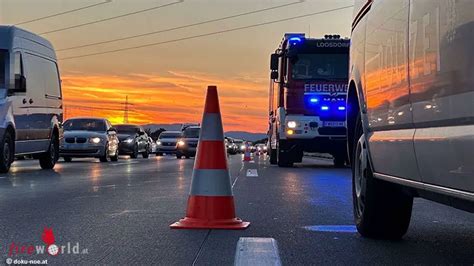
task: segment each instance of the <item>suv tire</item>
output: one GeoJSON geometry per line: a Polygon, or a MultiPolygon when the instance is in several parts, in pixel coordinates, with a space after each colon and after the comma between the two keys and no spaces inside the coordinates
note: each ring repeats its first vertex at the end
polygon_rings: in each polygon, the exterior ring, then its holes
{"type": "Polygon", "coordinates": [[[287,153],[283,153],[280,148],[281,146],[285,146],[286,143],[284,141],[280,140],[281,141],[278,141],[277,151],[278,161],[278,166],[281,167],[293,167],[293,162],[291,158],[290,159],[290,154],[286,152],[287,153]]]}

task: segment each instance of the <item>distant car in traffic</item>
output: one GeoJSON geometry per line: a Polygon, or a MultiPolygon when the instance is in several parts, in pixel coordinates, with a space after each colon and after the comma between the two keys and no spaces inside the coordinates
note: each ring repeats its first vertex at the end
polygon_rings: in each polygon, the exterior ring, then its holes
{"type": "Polygon", "coordinates": [[[73,157],[90,157],[99,158],[101,162],[107,162],[109,157],[113,161],[118,161],[118,145],[119,141],[115,129],[107,119],[99,118],[73,118],[66,121],[63,123],[64,135],[60,143],[60,156],[63,157],[65,162],[71,162],[73,157]]]}
{"type": "Polygon", "coordinates": [[[225,138],[226,142],[226,149],[228,154],[234,155],[238,153],[238,149],[239,149],[235,143],[233,138],[227,137],[225,138]]]}
{"type": "Polygon", "coordinates": [[[39,159],[40,166],[44,169],[53,169],[59,157],[59,141],[62,137],[62,129],[61,125],[63,114],[63,108],[60,78],[55,51],[50,42],[42,37],[14,26],[0,26],[0,133],[0,173],[7,173],[16,156],[31,156],[35,159],[39,159]]]}
{"type": "Polygon", "coordinates": [[[179,159],[183,157],[188,158],[196,156],[196,152],[198,144],[200,132],[200,127],[196,126],[190,126],[183,130],[182,136],[178,142],[176,154],[176,157],[179,159]]]}
{"type": "Polygon", "coordinates": [[[474,37],[474,1],[404,1],[400,0],[380,1],[356,0],[355,4],[350,53],[348,104],[347,115],[348,147],[352,168],[352,191],[355,223],[360,234],[366,237],[396,239],[401,237],[407,232],[411,218],[414,197],[422,197],[474,213],[474,110],[473,106],[474,92],[474,37]]]}
{"type": "Polygon", "coordinates": [[[241,153],[245,152],[246,147],[245,144],[244,140],[238,139],[234,139],[234,144],[236,145],[237,149],[237,153],[241,153]]]}
{"type": "Polygon", "coordinates": [[[142,127],[138,125],[128,124],[121,124],[115,126],[117,133],[118,138],[120,142],[119,145],[119,154],[124,155],[130,155],[131,158],[137,158],[140,153],[144,159],[149,157],[149,145],[150,145],[147,134],[142,127]]]}
{"type": "Polygon", "coordinates": [[[182,132],[180,131],[165,131],[160,134],[156,143],[157,143],[157,150],[156,154],[157,156],[161,156],[164,154],[175,154],[177,149],[177,144],[180,139],[182,136],[182,132]]]}

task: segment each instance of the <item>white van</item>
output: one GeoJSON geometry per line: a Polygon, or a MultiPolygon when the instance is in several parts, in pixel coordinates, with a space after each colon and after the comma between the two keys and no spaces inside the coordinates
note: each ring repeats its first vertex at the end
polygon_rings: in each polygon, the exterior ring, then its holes
{"type": "Polygon", "coordinates": [[[61,85],[55,52],[50,42],[43,38],[31,33],[13,26],[0,26],[0,172],[8,172],[15,156],[30,155],[39,160],[42,169],[52,169],[57,161],[58,157],[59,140],[62,136],[61,124],[63,115],[61,85]]]}

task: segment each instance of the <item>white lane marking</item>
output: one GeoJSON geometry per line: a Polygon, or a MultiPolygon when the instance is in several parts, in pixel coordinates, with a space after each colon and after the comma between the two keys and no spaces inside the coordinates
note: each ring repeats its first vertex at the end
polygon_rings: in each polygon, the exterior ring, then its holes
{"type": "Polygon", "coordinates": [[[246,176],[249,177],[258,177],[258,174],[257,169],[247,169],[247,171],[246,176]]]}
{"type": "Polygon", "coordinates": [[[0,176],[0,179],[2,179],[6,178],[6,176],[0,176]]]}
{"type": "Polygon", "coordinates": [[[246,237],[240,237],[237,244],[234,265],[237,266],[257,265],[262,266],[268,265],[277,266],[281,266],[281,262],[278,250],[277,241],[272,238],[246,237]]]}

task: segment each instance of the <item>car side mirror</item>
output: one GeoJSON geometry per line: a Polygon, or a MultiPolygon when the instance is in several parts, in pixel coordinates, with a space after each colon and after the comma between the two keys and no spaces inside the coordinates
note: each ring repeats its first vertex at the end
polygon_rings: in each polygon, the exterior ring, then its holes
{"type": "Polygon", "coordinates": [[[140,131],[139,133],[138,131],[138,135],[142,136],[146,134],[145,133],[144,131],[140,131]]]}
{"type": "Polygon", "coordinates": [[[116,128],[112,127],[108,129],[107,132],[108,133],[116,133],[117,132],[116,128]]]}

